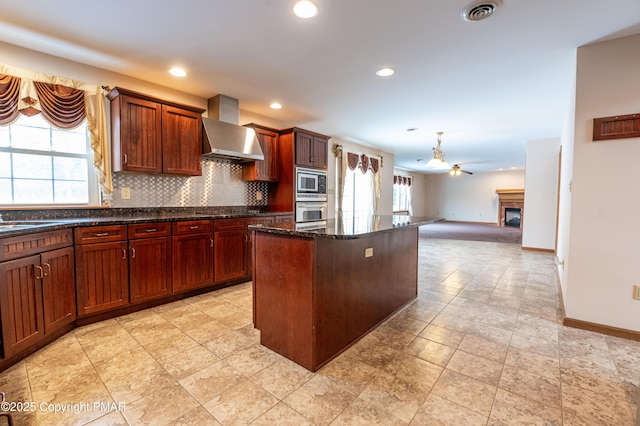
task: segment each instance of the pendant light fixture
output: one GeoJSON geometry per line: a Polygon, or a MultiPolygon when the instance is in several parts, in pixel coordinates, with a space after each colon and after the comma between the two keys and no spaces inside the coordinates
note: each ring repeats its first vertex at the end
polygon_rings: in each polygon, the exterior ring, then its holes
{"type": "Polygon", "coordinates": [[[445,160],[445,155],[441,148],[441,137],[444,132],[436,132],[437,136],[437,146],[433,150],[434,155],[432,159],[426,164],[426,167],[435,169],[440,170],[450,169],[451,167],[445,160]]]}

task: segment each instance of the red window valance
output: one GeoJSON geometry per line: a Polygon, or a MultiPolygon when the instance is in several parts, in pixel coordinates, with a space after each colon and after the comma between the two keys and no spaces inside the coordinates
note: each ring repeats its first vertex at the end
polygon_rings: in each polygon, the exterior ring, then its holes
{"type": "Polygon", "coordinates": [[[398,175],[394,175],[394,184],[405,185],[411,186],[412,184],[412,177],[402,176],[398,175]]]}
{"type": "Polygon", "coordinates": [[[33,85],[37,99],[27,95],[20,99],[21,78],[7,75],[0,75],[0,125],[10,124],[17,119],[20,113],[30,116],[42,112],[44,118],[53,125],[59,128],[68,129],[77,127],[86,118],[85,99],[84,91],[60,85],[33,81],[33,85]],[[24,102],[25,106],[21,109],[19,107],[20,101],[24,102]]]}
{"type": "Polygon", "coordinates": [[[363,174],[370,170],[374,174],[378,173],[380,166],[380,160],[377,158],[372,158],[364,154],[359,155],[355,153],[347,152],[347,165],[349,169],[353,171],[358,167],[363,174]]]}

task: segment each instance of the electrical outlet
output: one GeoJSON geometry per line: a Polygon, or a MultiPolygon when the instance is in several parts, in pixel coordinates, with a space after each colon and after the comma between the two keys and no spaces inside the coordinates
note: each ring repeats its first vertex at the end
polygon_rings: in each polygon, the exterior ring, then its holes
{"type": "Polygon", "coordinates": [[[130,199],[131,196],[129,187],[122,187],[121,190],[121,198],[122,200],[126,200],[130,199]]]}
{"type": "Polygon", "coordinates": [[[373,248],[366,248],[365,251],[365,258],[372,257],[373,257],[373,248]]]}
{"type": "Polygon", "coordinates": [[[634,299],[640,300],[640,285],[635,285],[634,288],[634,299]]]}
{"type": "Polygon", "coordinates": [[[262,191],[256,191],[255,196],[257,201],[261,201],[263,199],[263,195],[262,191]]]}

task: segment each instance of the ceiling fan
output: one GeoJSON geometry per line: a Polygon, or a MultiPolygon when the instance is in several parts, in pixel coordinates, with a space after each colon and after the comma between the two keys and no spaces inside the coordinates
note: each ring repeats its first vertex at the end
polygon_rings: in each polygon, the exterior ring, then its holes
{"type": "Polygon", "coordinates": [[[470,175],[474,173],[461,169],[459,164],[454,164],[451,168],[450,172],[449,173],[453,176],[458,176],[462,173],[470,174],[470,175]]]}

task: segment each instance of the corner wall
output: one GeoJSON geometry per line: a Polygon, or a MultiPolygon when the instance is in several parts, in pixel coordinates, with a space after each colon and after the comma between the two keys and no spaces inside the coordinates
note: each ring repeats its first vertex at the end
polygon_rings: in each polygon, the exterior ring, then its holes
{"type": "Polygon", "coordinates": [[[640,71],[640,34],[581,47],[577,51],[576,101],[572,191],[569,244],[571,248],[565,266],[567,270],[565,299],[566,317],[640,332],[640,300],[632,299],[632,287],[640,282],[640,226],[637,221],[640,202],[637,185],[640,180],[640,169],[636,163],[640,156],[640,137],[592,142],[593,118],[636,113],[640,112],[640,86],[637,79],[640,71]]]}
{"type": "Polygon", "coordinates": [[[560,144],[560,138],[528,141],[526,150],[525,185],[525,214],[522,241],[522,248],[528,248],[550,250],[555,250],[558,183],[558,171],[560,144]]]}

